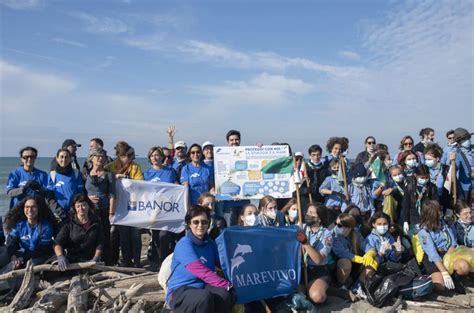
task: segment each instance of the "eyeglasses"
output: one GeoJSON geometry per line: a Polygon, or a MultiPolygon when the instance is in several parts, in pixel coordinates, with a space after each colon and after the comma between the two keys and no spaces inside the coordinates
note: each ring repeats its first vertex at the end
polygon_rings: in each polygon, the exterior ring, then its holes
{"type": "Polygon", "coordinates": [[[209,222],[208,220],[201,219],[203,220],[192,220],[191,223],[196,226],[200,224],[204,226],[206,226],[210,223],[209,222]]]}
{"type": "Polygon", "coordinates": [[[192,155],[197,154],[201,154],[201,151],[190,151],[191,156],[192,155]]]}
{"type": "Polygon", "coordinates": [[[370,141],[368,142],[367,143],[367,144],[372,145],[376,144],[376,142],[370,141]]]}
{"type": "Polygon", "coordinates": [[[21,157],[21,158],[25,160],[28,159],[36,159],[36,156],[34,155],[25,155],[21,157]]]}

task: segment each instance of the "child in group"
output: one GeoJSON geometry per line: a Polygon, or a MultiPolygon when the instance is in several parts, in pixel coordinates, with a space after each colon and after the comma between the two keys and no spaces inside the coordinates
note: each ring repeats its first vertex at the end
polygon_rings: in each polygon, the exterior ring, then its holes
{"type": "Polygon", "coordinates": [[[298,223],[298,215],[297,202],[296,198],[291,198],[281,210],[285,217],[286,225],[294,225],[298,223]]]}
{"type": "Polygon", "coordinates": [[[360,273],[360,269],[357,265],[353,266],[353,262],[358,263],[360,256],[363,239],[361,235],[355,230],[356,222],[354,217],[346,213],[342,213],[336,220],[336,225],[333,231],[334,231],[333,251],[336,257],[338,258],[336,275],[338,284],[343,288],[347,289],[351,282],[349,278],[351,276],[357,277],[360,273]]]}
{"type": "MultiPolygon", "coordinates": [[[[371,233],[367,236],[366,240],[365,251],[366,253],[370,251],[376,256],[376,260],[379,266],[386,261],[399,262],[402,250],[401,238],[399,236],[396,242],[389,231],[390,219],[389,215],[382,212],[378,212],[371,218],[370,222],[372,229],[371,233]]],[[[368,272],[373,270],[372,268],[368,268],[367,275],[368,272]]]]}
{"type": "Polygon", "coordinates": [[[257,218],[258,210],[256,206],[252,204],[248,204],[244,206],[243,207],[239,215],[238,222],[239,226],[256,226],[257,222],[257,218]]]}
{"type": "MultiPolygon", "coordinates": [[[[395,215],[398,221],[400,221],[401,211],[402,213],[403,202],[404,196],[407,191],[407,181],[404,176],[402,168],[398,165],[394,165],[389,168],[389,183],[386,189],[381,193],[385,196],[391,196],[395,199],[396,203],[396,210],[395,215]]],[[[408,222],[404,222],[407,224],[403,226],[403,228],[406,235],[409,229],[408,222]]]]}
{"type": "Polygon", "coordinates": [[[438,200],[438,195],[436,187],[433,183],[430,182],[430,175],[428,167],[425,165],[421,165],[416,168],[413,176],[407,178],[407,192],[405,192],[403,201],[402,210],[399,223],[403,223],[405,231],[410,235],[418,232],[421,214],[421,210],[423,203],[429,200],[438,200]]]}
{"type": "Polygon", "coordinates": [[[367,171],[365,167],[362,163],[358,163],[360,164],[356,164],[352,170],[352,181],[348,188],[349,193],[350,197],[350,202],[358,206],[363,223],[367,223],[372,215],[375,213],[375,208],[373,202],[373,197],[371,189],[367,181],[367,171]]]}
{"type": "Polygon", "coordinates": [[[200,195],[197,201],[198,205],[209,209],[211,218],[210,223],[208,230],[208,234],[214,241],[227,226],[225,219],[221,217],[216,217],[215,206],[215,196],[209,192],[205,192],[200,195]]]}
{"type": "Polygon", "coordinates": [[[458,200],[455,205],[454,209],[457,219],[457,220],[454,224],[453,230],[456,238],[459,245],[463,245],[470,248],[474,248],[474,223],[472,217],[472,212],[470,207],[462,200],[458,200]]]}
{"type": "Polygon", "coordinates": [[[468,263],[464,259],[459,259],[454,262],[454,273],[452,278],[443,264],[443,256],[447,253],[452,251],[457,245],[456,240],[452,231],[445,222],[441,219],[441,207],[438,201],[428,200],[423,205],[421,213],[420,229],[418,236],[424,254],[422,263],[427,274],[431,275],[435,291],[442,292],[445,288],[454,289],[459,293],[465,293],[464,288],[460,282],[460,276],[469,274],[470,268],[468,263]]]}
{"type": "Polygon", "coordinates": [[[328,288],[329,278],[329,272],[327,267],[328,261],[332,247],[333,240],[332,233],[327,227],[327,208],[321,204],[309,204],[304,221],[305,222],[304,231],[308,240],[303,245],[304,250],[308,265],[308,275],[309,287],[308,294],[312,301],[317,304],[324,303],[327,297],[326,292],[328,288]]]}
{"type": "Polygon", "coordinates": [[[257,220],[257,225],[266,226],[270,226],[285,227],[285,219],[283,213],[278,210],[277,203],[276,199],[269,195],[267,195],[260,199],[259,206],[259,214],[257,220]]]}
{"type": "Polygon", "coordinates": [[[328,220],[329,224],[333,224],[337,217],[341,212],[345,212],[347,205],[347,198],[344,191],[343,183],[338,176],[339,166],[339,162],[337,159],[333,159],[329,162],[329,166],[331,170],[331,176],[326,177],[320,187],[319,192],[326,198],[324,203],[328,210],[328,220]]]}

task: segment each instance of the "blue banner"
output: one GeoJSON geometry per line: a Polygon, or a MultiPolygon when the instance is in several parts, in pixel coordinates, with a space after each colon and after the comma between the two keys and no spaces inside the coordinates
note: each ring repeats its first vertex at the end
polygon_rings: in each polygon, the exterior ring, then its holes
{"type": "Polygon", "coordinates": [[[237,294],[237,303],[244,303],[289,294],[297,290],[300,281],[301,267],[301,245],[296,239],[297,227],[244,227],[236,226],[227,228],[216,240],[218,247],[221,265],[227,279],[232,282],[237,294]]]}

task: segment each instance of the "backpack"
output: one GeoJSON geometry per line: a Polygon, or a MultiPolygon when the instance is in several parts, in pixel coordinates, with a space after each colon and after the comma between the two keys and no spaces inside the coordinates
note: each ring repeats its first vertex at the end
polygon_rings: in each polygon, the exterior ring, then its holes
{"type": "Polygon", "coordinates": [[[433,284],[431,276],[427,275],[422,275],[424,276],[417,277],[412,280],[412,282],[405,286],[400,287],[399,292],[402,296],[408,299],[418,299],[431,293],[433,288],[433,284]]]}

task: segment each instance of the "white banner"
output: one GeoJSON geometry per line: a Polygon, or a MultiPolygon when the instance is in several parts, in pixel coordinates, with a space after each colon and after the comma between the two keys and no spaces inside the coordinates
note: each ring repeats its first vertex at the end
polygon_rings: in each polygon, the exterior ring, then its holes
{"type": "Polygon", "coordinates": [[[266,195],[271,195],[277,198],[291,198],[292,194],[291,178],[291,174],[267,174],[261,172],[261,168],[271,161],[278,158],[289,156],[288,146],[261,146],[263,147],[249,146],[226,147],[214,146],[214,166],[216,194],[216,200],[260,199],[266,195]]]}
{"type": "Polygon", "coordinates": [[[167,230],[176,233],[182,232],[185,228],[184,220],[188,205],[188,188],[180,185],[161,182],[153,182],[125,179],[119,179],[116,184],[116,194],[118,202],[113,224],[118,225],[132,226],[141,228],[167,230]]]}

